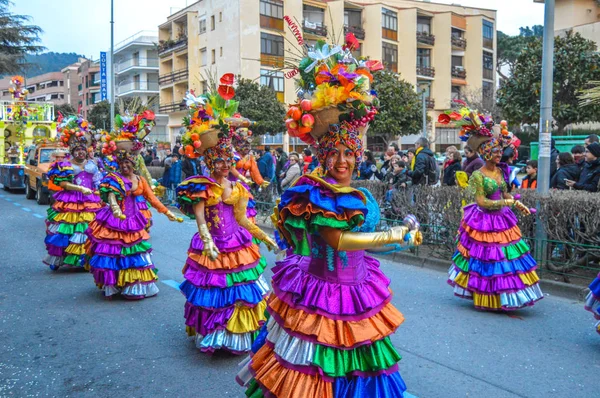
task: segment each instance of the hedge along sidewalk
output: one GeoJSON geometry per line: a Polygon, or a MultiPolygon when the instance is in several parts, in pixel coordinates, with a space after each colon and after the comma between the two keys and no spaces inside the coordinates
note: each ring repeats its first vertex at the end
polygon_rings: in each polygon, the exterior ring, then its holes
{"type": "MultiPolygon", "coordinates": [[[[451,261],[434,258],[425,258],[406,252],[398,252],[391,254],[384,255],[370,254],[379,259],[391,261],[396,263],[405,264],[438,271],[447,274],[451,261]]],[[[540,285],[544,294],[554,295],[573,300],[584,301],[586,296],[589,291],[588,287],[583,287],[567,283],[540,278],[540,285]]],[[[273,233],[275,229],[272,224],[263,221],[257,217],[256,221],[258,226],[267,231],[273,233]]]]}

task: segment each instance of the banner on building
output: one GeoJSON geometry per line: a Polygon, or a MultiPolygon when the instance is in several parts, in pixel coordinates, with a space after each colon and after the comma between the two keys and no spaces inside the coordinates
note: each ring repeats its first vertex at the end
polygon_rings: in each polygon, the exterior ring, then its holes
{"type": "Polygon", "coordinates": [[[108,99],[107,70],[107,52],[100,52],[100,73],[101,81],[100,79],[101,93],[101,100],[104,101],[108,99]]]}

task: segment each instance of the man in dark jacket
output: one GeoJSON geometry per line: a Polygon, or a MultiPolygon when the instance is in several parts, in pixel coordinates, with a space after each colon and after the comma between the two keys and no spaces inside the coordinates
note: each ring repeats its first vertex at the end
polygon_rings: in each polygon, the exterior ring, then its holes
{"type": "Polygon", "coordinates": [[[261,175],[265,181],[272,181],[274,172],[273,158],[270,151],[270,146],[265,146],[265,152],[261,157],[258,162],[258,167],[261,175]]]}
{"type": "Polygon", "coordinates": [[[586,163],[577,182],[570,180],[565,181],[566,185],[577,190],[584,190],[590,192],[598,192],[598,185],[600,181],[600,143],[594,142],[586,147],[586,163]]]}
{"type": "Polygon", "coordinates": [[[572,147],[571,152],[572,155],[574,160],[574,164],[576,164],[580,171],[582,170],[585,164],[585,147],[582,145],[576,145],[572,147]]]}
{"type": "Polygon", "coordinates": [[[199,160],[196,158],[190,158],[185,156],[181,166],[182,171],[184,175],[184,178],[188,178],[192,176],[199,175],[201,174],[201,166],[199,160]]]}
{"type": "Polygon", "coordinates": [[[568,152],[561,152],[557,159],[557,171],[554,175],[551,180],[550,188],[561,190],[566,190],[570,188],[566,184],[566,180],[579,181],[580,169],[578,165],[574,163],[574,159],[572,154],[568,152]]]}
{"type": "Polygon", "coordinates": [[[470,146],[465,146],[464,151],[466,158],[462,165],[462,168],[469,178],[473,172],[480,169],[485,165],[485,161],[481,158],[477,152],[473,150],[470,146]]]}
{"type": "Polygon", "coordinates": [[[551,147],[550,168],[550,179],[556,173],[557,169],[557,165],[556,160],[558,156],[559,152],[556,148],[555,145],[555,141],[552,137],[551,142],[551,147]]]}
{"type": "Polygon", "coordinates": [[[277,180],[277,185],[278,191],[281,195],[282,191],[281,186],[281,182],[285,176],[285,168],[288,161],[288,156],[286,152],[280,147],[276,148],[277,155],[277,159],[275,172],[275,176],[277,180]]]}
{"type": "Polygon", "coordinates": [[[434,185],[437,181],[437,163],[433,153],[429,148],[429,141],[426,137],[421,137],[415,142],[416,156],[414,167],[410,173],[413,185],[434,185]]]}
{"type": "Polygon", "coordinates": [[[450,152],[450,161],[448,165],[444,171],[443,181],[443,185],[448,186],[456,186],[456,172],[461,170],[461,164],[462,156],[458,151],[450,152]]]}

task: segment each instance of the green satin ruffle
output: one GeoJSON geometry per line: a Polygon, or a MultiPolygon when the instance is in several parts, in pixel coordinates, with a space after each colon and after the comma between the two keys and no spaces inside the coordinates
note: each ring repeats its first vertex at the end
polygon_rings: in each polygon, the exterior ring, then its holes
{"type": "MultiPolygon", "coordinates": [[[[75,233],[85,233],[88,227],[88,223],[83,222],[83,223],[72,224],[64,223],[59,224],[58,233],[68,235],[72,235],[75,233]]],[[[52,210],[53,214],[51,215],[54,216],[59,213],[52,210]]],[[[49,216],[49,220],[52,221],[50,218],[50,213],[51,207],[48,212],[49,216]]]]}
{"type": "Polygon", "coordinates": [[[320,227],[328,227],[345,231],[350,230],[355,226],[360,224],[365,220],[363,215],[355,216],[350,222],[346,220],[339,220],[326,217],[321,214],[313,214],[308,220],[303,217],[288,216],[285,222],[285,229],[292,231],[291,236],[293,241],[294,253],[305,256],[311,256],[311,248],[308,241],[308,234],[313,234],[317,232],[320,227]],[[301,232],[300,238],[296,232],[301,232]]]}
{"type": "Polygon", "coordinates": [[[151,244],[147,241],[143,241],[131,247],[123,247],[121,250],[121,255],[124,256],[128,256],[133,255],[138,253],[147,252],[150,248],[151,250],[151,244]]]}
{"type": "Polygon", "coordinates": [[[263,272],[267,265],[266,259],[263,257],[261,257],[256,267],[239,272],[235,273],[227,274],[227,287],[230,287],[236,284],[249,282],[257,280],[263,272]]]}

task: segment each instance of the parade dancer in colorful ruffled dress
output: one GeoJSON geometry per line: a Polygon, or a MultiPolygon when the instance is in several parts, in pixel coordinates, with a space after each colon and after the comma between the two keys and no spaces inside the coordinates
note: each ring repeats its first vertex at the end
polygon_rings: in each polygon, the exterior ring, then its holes
{"type": "Polygon", "coordinates": [[[230,134],[243,120],[229,117],[238,103],[226,97],[226,107],[218,106],[217,95],[213,89],[206,97],[207,109],[203,104],[191,108],[188,131],[182,139],[183,144],[202,154],[211,173],[210,177],[194,176],[183,181],[177,188],[177,200],[183,213],[197,220],[198,232],[193,236],[188,252],[188,257],[183,270],[184,282],[179,286],[186,299],[184,316],[188,335],[194,337],[196,345],[202,352],[211,353],[217,350],[225,350],[235,354],[241,354],[249,351],[259,329],[265,321],[266,296],[270,288],[262,276],[266,262],[253,238],[263,241],[269,249],[275,249],[276,243],[247,218],[247,204],[250,196],[246,188],[239,182],[233,182],[228,179],[233,163],[233,151],[230,134]],[[219,131],[225,124],[229,125],[230,131],[219,131]]]}
{"type": "Polygon", "coordinates": [[[595,329],[600,335],[600,273],[592,282],[589,286],[590,291],[586,298],[585,309],[593,313],[595,318],[599,321],[595,324],[595,329]]]}
{"type": "MultiPolygon", "coordinates": [[[[91,222],[87,232],[90,239],[88,250],[90,270],[94,277],[95,282],[107,299],[118,293],[128,299],[141,299],[156,295],[159,290],[156,284],[157,278],[156,271],[151,256],[151,246],[146,228],[148,220],[143,211],[145,203],[136,199],[142,197],[149,201],[158,212],[164,214],[171,221],[181,221],[158,200],[146,180],[134,173],[137,152],[141,146],[140,140],[146,135],[127,135],[121,131],[118,137],[114,138],[116,151],[115,155],[119,168],[119,172],[109,172],[102,180],[100,186],[100,196],[109,205],[98,212],[95,220],[91,222]]],[[[138,122],[141,132],[145,123],[141,118],[138,122]]]]}
{"type": "Polygon", "coordinates": [[[527,207],[509,193],[509,170],[507,165],[500,163],[503,147],[500,139],[494,136],[492,131],[494,124],[491,118],[478,114],[464,105],[459,111],[450,111],[440,116],[439,123],[449,123],[451,119],[461,130],[461,136],[472,149],[478,150],[486,163],[484,167],[472,174],[469,180],[469,190],[474,194],[475,202],[464,207],[464,215],[458,232],[457,247],[449,273],[448,283],[453,286],[455,295],[464,298],[473,300],[475,308],[485,310],[514,310],[530,306],[543,297],[536,271],[537,265],[530,253],[530,248],[522,237],[513,208],[526,215],[531,213],[527,207]]]}
{"type": "Polygon", "coordinates": [[[87,239],[85,232],[96,213],[102,206],[99,196],[93,192],[97,190],[102,175],[95,161],[89,158],[87,149],[91,144],[91,136],[88,131],[88,122],[84,119],[73,116],[59,120],[60,142],[69,148],[71,156],[70,160],[64,160],[65,156],[64,152],[53,154],[58,158],[62,158],[51,165],[48,172],[49,184],[49,189],[56,192],[53,196],[54,202],[48,210],[46,245],[48,254],[44,261],[52,270],[57,270],[60,266],[65,266],[83,269],[85,262],[85,246],[87,239]]]}

